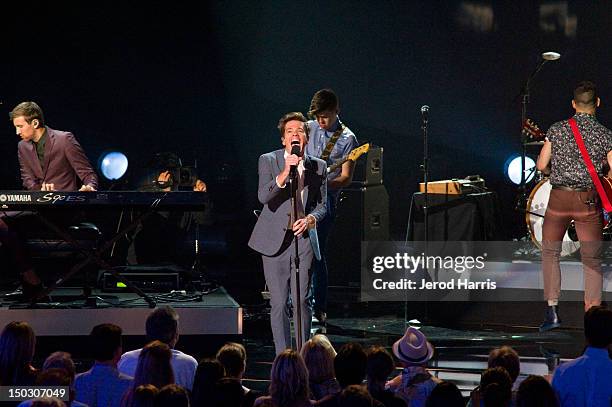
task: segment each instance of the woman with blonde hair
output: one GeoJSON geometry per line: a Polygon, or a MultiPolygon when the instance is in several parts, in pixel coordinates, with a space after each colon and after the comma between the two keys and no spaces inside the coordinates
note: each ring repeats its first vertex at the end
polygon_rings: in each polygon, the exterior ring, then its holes
{"type": "Polygon", "coordinates": [[[336,352],[329,340],[325,335],[318,334],[314,336],[302,346],[301,354],[309,373],[309,381],[311,394],[314,400],[318,401],[329,396],[339,393],[341,389],[339,384],[335,377],[334,366],[334,360],[336,352]]]}
{"type": "Polygon", "coordinates": [[[270,395],[260,397],[254,402],[254,407],[304,407],[313,405],[309,398],[308,371],[302,357],[295,351],[291,349],[286,350],[277,355],[273,363],[271,373],[269,391],[270,395]]]}

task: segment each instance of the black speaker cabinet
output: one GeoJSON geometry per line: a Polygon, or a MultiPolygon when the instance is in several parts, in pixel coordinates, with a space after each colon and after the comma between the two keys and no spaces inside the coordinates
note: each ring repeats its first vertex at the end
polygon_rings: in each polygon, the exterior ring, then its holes
{"type": "Polygon", "coordinates": [[[341,191],[337,207],[335,223],[330,235],[327,248],[327,260],[330,286],[339,286],[360,287],[360,281],[361,241],[385,241],[389,239],[389,197],[384,185],[377,185],[358,188],[348,188],[341,191]]]}
{"type": "Polygon", "coordinates": [[[370,186],[381,185],[383,182],[383,147],[371,147],[366,155],[365,159],[362,157],[356,160],[351,188],[357,188],[361,186],[370,186]]]}

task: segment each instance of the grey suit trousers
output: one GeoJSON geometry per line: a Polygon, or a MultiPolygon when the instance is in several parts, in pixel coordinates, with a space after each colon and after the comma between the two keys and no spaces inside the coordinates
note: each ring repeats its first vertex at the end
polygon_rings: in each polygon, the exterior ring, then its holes
{"type": "MultiPolygon", "coordinates": [[[[298,304],[296,293],[295,264],[294,260],[295,252],[295,247],[292,239],[290,245],[278,255],[273,257],[262,256],[265,279],[270,293],[270,300],[271,310],[270,317],[276,355],[287,349],[292,347],[289,316],[290,308],[289,296],[291,293],[291,304],[298,304]]],[[[299,237],[298,242],[298,249],[300,261],[300,299],[303,325],[302,334],[303,343],[309,339],[312,315],[311,301],[307,298],[310,290],[310,271],[313,255],[311,244],[307,238],[299,237]]],[[[297,312],[293,306],[294,329],[297,336],[297,312]]]]}

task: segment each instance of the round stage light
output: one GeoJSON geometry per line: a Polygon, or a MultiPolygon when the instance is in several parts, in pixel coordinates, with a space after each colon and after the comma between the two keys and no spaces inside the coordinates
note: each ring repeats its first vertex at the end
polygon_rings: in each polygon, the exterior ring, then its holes
{"type": "MultiPolygon", "coordinates": [[[[520,186],[521,178],[521,156],[512,155],[506,162],[505,165],[505,174],[508,179],[513,183],[520,186]]],[[[531,157],[525,156],[525,183],[529,182],[534,178],[536,171],[536,163],[531,157]]]]}
{"type": "Polygon", "coordinates": [[[115,151],[103,153],[99,161],[99,165],[100,171],[105,178],[112,181],[117,180],[123,176],[126,172],[128,167],[128,160],[126,156],[121,152],[115,151]]]}

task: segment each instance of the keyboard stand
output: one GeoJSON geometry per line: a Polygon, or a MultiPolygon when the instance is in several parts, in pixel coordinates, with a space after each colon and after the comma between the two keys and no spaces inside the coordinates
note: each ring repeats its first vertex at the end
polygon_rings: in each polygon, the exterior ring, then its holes
{"type": "Polygon", "coordinates": [[[140,223],[157,210],[157,206],[161,200],[156,200],[147,210],[108,240],[97,249],[86,248],[68,233],[46,218],[38,211],[34,211],[43,224],[53,231],[60,237],[75,247],[80,252],[86,256],[81,262],[75,265],[67,272],[62,275],[54,282],[43,290],[37,297],[32,299],[31,303],[35,303],[37,299],[46,297],[56,288],[76,274],[92,261],[109,272],[119,281],[126,285],[127,288],[141,297],[147,302],[150,308],[154,308],[157,304],[153,299],[139,288],[123,277],[107,262],[100,256],[109,249],[126,234],[135,229],[140,223]]]}

